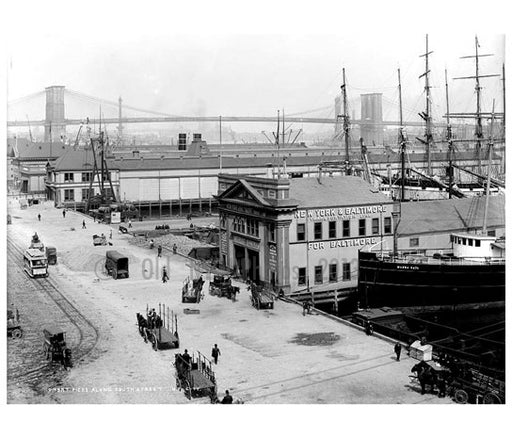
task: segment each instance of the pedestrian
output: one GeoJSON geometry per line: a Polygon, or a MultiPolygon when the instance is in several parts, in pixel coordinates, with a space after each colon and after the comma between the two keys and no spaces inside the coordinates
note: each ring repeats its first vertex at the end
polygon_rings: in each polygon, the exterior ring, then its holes
{"type": "Polygon", "coordinates": [[[371,325],[369,321],[366,321],[365,324],[365,334],[366,332],[367,336],[370,336],[371,334],[371,325]]]}
{"type": "Polygon", "coordinates": [[[193,223],[190,223],[190,229],[193,229],[194,227],[193,223]]]}
{"type": "Polygon", "coordinates": [[[167,282],[169,278],[168,276],[166,267],[164,266],[162,270],[162,282],[165,283],[167,282]]]}
{"type": "Polygon", "coordinates": [[[41,214],[38,214],[38,220],[41,221],[41,214]]]}
{"type": "Polygon", "coordinates": [[[303,316],[307,315],[306,314],[307,308],[307,302],[303,302],[302,306],[303,308],[303,316]]]}
{"type": "Polygon", "coordinates": [[[160,244],[158,247],[158,257],[161,257],[162,251],[162,247],[160,244]]]}
{"type": "Polygon", "coordinates": [[[188,351],[186,348],[184,352],[182,355],[183,360],[188,364],[186,365],[190,365],[191,357],[188,353],[188,351]]]}
{"type": "Polygon", "coordinates": [[[63,209],[62,213],[63,215],[64,220],[66,216],[66,211],[67,210],[63,209]]]}
{"type": "Polygon", "coordinates": [[[218,344],[214,344],[214,347],[212,348],[212,352],[211,354],[215,364],[219,363],[218,362],[218,358],[221,354],[220,350],[217,345],[218,344]]]}
{"type": "Polygon", "coordinates": [[[83,220],[82,229],[86,229],[86,224],[85,220],[83,220]]]}
{"type": "Polygon", "coordinates": [[[132,223],[130,218],[128,221],[128,228],[132,228],[132,223]]]}
{"type": "Polygon", "coordinates": [[[109,239],[112,240],[112,229],[110,229],[109,239]]]}
{"type": "Polygon", "coordinates": [[[221,402],[221,404],[231,404],[233,403],[233,399],[228,390],[225,391],[225,396],[223,398],[221,402]]]}
{"type": "Polygon", "coordinates": [[[398,342],[397,342],[394,347],[394,351],[396,355],[396,360],[399,361],[400,361],[400,357],[402,348],[402,345],[398,342]]]}
{"type": "Polygon", "coordinates": [[[175,242],[173,245],[173,254],[177,254],[177,246],[175,242]]]}

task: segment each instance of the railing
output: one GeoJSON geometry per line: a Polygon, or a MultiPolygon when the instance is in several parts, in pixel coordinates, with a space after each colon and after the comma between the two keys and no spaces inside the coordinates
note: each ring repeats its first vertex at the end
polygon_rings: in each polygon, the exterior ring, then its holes
{"type": "Polygon", "coordinates": [[[490,257],[452,258],[437,258],[418,253],[417,255],[415,254],[400,255],[395,256],[390,253],[386,254],[377,254],[377,258],[382,261],[398,263],[422,265],[448,265],[452,266],[473,265],[499,265],[505,263],[505,258],[490,257]]]}

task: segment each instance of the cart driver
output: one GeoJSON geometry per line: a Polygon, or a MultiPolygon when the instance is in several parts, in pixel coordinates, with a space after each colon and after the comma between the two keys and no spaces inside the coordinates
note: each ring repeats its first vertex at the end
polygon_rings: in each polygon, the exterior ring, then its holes
{"type": "Polygon", "coordinates": [[[186,365],[190,365],[191,357],[188,353],[188,351],[186,348],[184,352],[182,355],[183,360],[188,364],[186,365]]]}
{"type": "Polygon", "coordinates": [[[156,316],[156,312],[154,308],[148,312],[148,319],[149,327],[152,328],[154,327],[155,323],[156,316]]]}

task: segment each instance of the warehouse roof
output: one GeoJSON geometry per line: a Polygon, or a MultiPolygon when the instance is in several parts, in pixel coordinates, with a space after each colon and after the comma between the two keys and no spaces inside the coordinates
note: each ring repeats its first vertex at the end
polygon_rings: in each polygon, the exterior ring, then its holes
{"type": "Polygon", "coordinates": [[[391,203],[392,201],[371,185],[359,177],[353,176],[325,176],[320,179],[316,178],[298,178],[290,180],[290,187],[289,198],[299,201],[299,208],[316,208],[343,205],[375,204],[380,203],[391,203]]]}
{"type": "MultiPolygon", "coordinates": [[[[485,206],[485,196],[468,198],[402,203],[401,218],[397,231],[399,236],[403,236],[441,232],[451,232],[472,230],[482,228],[485,206]]],[[[505,196],[501,195],[489,196],[489,204],[487,224],[490,227],[505,227],[505,196]]]]}
{"type": "MultiPolygon", "coordinates": [[[[57,159],[53,167],[55,171],[64,171],[69,170],[69,171],[92,170],[94,163],[94,158],[91,148],[76,150],[71,149],[66,151],[61,157],[57,159]]],[[[107,162],[108,169],[119,169],[114,160],[108,159],[107,162]]],[[[99,168],[101,164],[98,161],[97,165],[99,168]]]]}

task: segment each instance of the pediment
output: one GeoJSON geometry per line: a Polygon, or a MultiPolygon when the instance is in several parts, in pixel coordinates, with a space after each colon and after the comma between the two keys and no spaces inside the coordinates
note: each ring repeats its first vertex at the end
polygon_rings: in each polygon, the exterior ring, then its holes
{"type": "Polygon", "coordinates": [[[240,180],[229,188],[219,196],[219,199],[226,201],[230,200],[235,201],[239,201],[261,205],[265,206],[269,206],[270,204],[253,188],[244,180],[240,180]]]}

